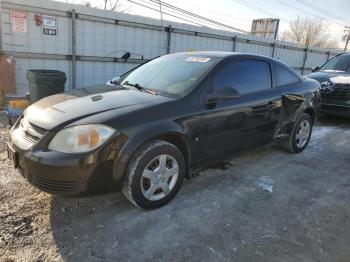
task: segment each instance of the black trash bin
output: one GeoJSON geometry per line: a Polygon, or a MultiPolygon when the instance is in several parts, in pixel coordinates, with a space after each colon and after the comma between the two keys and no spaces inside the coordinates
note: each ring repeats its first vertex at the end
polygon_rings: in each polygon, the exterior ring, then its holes
{"type": "Polygon", "coordinates": [[[29,83],[30,95],[30,99],[31,103],[39,100],[42,98],[55,94],[64,92],[65,88],[66,77],[65,73],[60,71],[54,70],[28,70],[26,76],[29,83]]]}

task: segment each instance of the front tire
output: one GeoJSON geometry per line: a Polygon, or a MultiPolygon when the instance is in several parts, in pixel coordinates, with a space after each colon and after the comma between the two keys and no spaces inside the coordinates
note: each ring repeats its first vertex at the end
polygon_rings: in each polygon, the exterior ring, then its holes
{"type": "Polygon", "coordinates": [[[313,121],[310,115],[306,113],[302,113],[299,117],[297,121],[295,123],[289,138],[289,151],[292,153],[299,153],[303,151],[307,146],[310,140],[312,132],[313,122],[313,121]]]}
{"type": "Polygon", "coordinates": [[[123,190],[123,195],[132,203],[136,206],[145,209],[153,209],[161,207],[171,201],[175,196],[179,190],[184,179],[186,168],[186,164],[183,156],[180,150],[174,145],[162,140],[156,140],[143,145],[140,149],[135,152],[128,165],[123,190]]]}

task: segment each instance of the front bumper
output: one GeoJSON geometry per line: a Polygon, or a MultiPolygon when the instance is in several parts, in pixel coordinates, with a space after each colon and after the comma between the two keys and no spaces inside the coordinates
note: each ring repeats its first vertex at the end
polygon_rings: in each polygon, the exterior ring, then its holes
{"type": "Polygon", "coordinates": [[[40,144],[41,140],[45,140],[45,135],[36,143],[29,144],[28,147],[19,146],[13,141],[12,136],[13,131],[11,131],[9,142],[7,146],[9,155],[13,162],[14,166],[25,179],[32,185],[41,190],[52,194],[67,195],[76,195],[86,191],[91,191],[112,189],[120,189],[120,181],[116,180],[113,176],[115,157],[118,153],[122,142],[117,138],[98,149],[90,153],[78,154],[69,154],[45,150],[40,144]]]}
{"type": "Polygon", "coordinates": [[[341,104],[331,103],[322,103],[321,108],[321,112],[322,114],[339,116],[344,117],[350,117],[350,106],[341,104]]]}
{"type": "Polygon", "coordinates": [[[329,89],[321,91],[322,97],[321,113],[326,114],[346,117],[350,117],[350,85],[346,84],[333,84],[333,86],[329,89]]]}

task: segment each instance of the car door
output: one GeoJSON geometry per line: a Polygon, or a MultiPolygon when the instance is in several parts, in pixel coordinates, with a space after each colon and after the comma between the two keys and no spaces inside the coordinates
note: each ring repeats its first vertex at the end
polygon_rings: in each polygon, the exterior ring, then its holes
{"type": "Polygon", "coordinates": [[[224,157],[229,154],[240,149],[253,147],[271,141],[278,121],[281,105],[281,96],[279,91],[273,86],[273,82],[270,62],[266,60],[246,59],[241,60],[232,60],[223,65],[213,76],[208,88],[203,97],[203,104],[202,123],[200,137],[202,140],[202,151],[204,155],[203,160],[208,161],[224,157]],[[228,86],[235,89],[239,94],[239,98],[226,99],[218,100],[214,103],[207,104],[205,98],[208,94],[215,93],[216,89],[222,88],[228,86]]]}

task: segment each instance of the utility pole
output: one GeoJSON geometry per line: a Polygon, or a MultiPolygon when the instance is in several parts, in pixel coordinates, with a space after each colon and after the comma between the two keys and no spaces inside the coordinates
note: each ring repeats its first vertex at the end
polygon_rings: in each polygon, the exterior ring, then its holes
{"type": "Polygon", "coordinates": [[[346,35],[345,36],[345,46],[344,50],[345,52],[347,51],[347,47],[350,40],[350,26],[345,26],[345,28],[344,32],[348,34],[346,35]]]}
{"type": "Polygon", "coordinates": [[[167,51],[167,45],[166,40],[164,36],[165,29],[164,25],[163,18],[162,3],[161,0],[157,0],[159,1],[159,9],[161,21],[162,32],[161,43],[163,38],[163,41],[165,49],[165,54],[167,51]]]}

